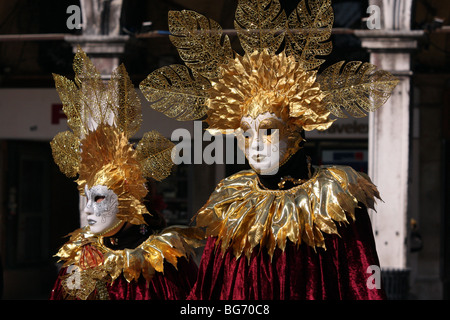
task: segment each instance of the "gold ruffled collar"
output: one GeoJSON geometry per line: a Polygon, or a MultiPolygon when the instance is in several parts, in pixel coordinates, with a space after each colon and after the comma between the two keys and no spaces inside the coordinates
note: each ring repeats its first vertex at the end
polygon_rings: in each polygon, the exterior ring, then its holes
{"type": "Polygon", "coordinates": [[[206,227],[207,236],[219,237],[216,244],[221,246],[222,252],[231,247],[236,258],[243,254],[249,259],[255,246],[266,247],[271,257],[276,247],[284,250],[288,239],[295,244],[299,244],[303,241],[314,248],[319,247],[326,249],[323,233],[332,234],[338,234],[337,225],[342,223],[347,224],[349,219],[355,220],[355,210],[360,202],[369,208],[374,208],[375,198],[380,198],[377,189],[366,175],[346,166],[322,166],[317,168],[312,178],[303,184],[287,190],[266,190],[259,187],[256,173],[251,170],[241,171],[221,181],[218,185],[208,201],[196,216],[197,226],[206,227]]]}
{"type": "Polygon", "coordinates": [[[113,250],[103,245],[103,237],[98,237],[89,232],[88,227],[79,229],[70,234],[70,240],[62,246],[56,255],[64,262],[63,267],[75,266],[74,270],[62,277],[62,286],[68,295],[84,300],[88,298],[96,288],[98,293],[98,298],[107,298],[106,284],[111,283],[122,274],[128,282],[136,280],[142,275],[149,282],[155,273],[164,271],[164,262],[166,261],[176,267],[178,258],[183,257],[188,258],[194,254],[194,248],[201,247],[204,234],[200,229],[180,226],[171,226],[159,233],[151,235],[141,244],[133,249],[113,250]]]}

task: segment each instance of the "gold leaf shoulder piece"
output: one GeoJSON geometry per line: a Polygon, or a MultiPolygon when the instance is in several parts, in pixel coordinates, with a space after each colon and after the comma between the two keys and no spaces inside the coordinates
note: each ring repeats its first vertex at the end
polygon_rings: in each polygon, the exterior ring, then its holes
{"type": "Polygon", "coordinates": [[[179,52],[181,59],[185,62],[188,67],[209,79],[213,79],[220,76],[218,65],[227,63],[228,59],[232,59],[234,55],[228,36],[222,37],[222,29],[216,21],[209,19],[198,13],[193,11],[184,10],[182,11],[169,11],[169,31],[171,32],[170,39],[179,52]]]}
{"type": "Polygon", "coordinates": [[[312,70],[320,66],[325,60],[316,58],[318,56],[324,56],[330,54],[332,50],[332,43],[330,39],[334,18],[334,14],[331,5],[331,0],[308,0],[309,10],[306,4],[305,0],[301,0],[288,19],[288,24],[289,28],[286,34],[286,46],[285,50],[287,55],[294,55],[298,61],[302,63],[304,70],[312,70]]]}
{"type": "Polygon", "coordinates": [[[136,156],[144,176],[153,178],[154,179],[160,181],[164,179],[171,174],[171,170],[173,166],[171,155],[172,150],[175,145],[169,140],[164,137],[157,131],[152,131],[144,134],[143,138],[141,139],[136,148],[136,156]]]}
{"type": "Polygon", "coordinates": [[[173,225],[164,229],[158,234],[151,236],[147,242],[142,246],[143,250],[147,252],[152,259],[153,265],[157,266],[161,266],[161,268],[155,267],[156,271],[162,272],[163,260],[167,261],[176,267],[178,257],[187,257],[196,255],[194,249],[204,246],[205,233],[202,229],[195,227],[190,227],[177,225],[173,225]],[[160,255],[153,253],[148,248],[157,248],[157,251],[160,255]]]}
{"type": "Polygon", "coordinates": [[[198,120],[206,114],[208,95],[207,91],[211,86],[209,80],[194,72],[191,74],[186,66],[180,65],[171,65],[162,67],[149,74],[147,78],[141,82],[140,88],[146,99],[150,102],[150,106],[157,111],[161,112],[170,118],[174,118],[179,121],[198,120]]]}
{"type": "Polygon", "coordinates": [[[203,245],[204,232],[199,228],[195,228],[179,226],[171,226],[161,231],[160,233],[152,235],[135,249],[112,250],[104,246],[101,246],[105,253],[104,265],[109,271],[113,282],[122,272],[127,281],[137,280],[142,275],[147,281],[151,280],[155,272],[164,272],[164,264],[166,261],[177,268],[179,258],[184,257],[188,259],[195,254],[194,249],[203,245]]]}
{"type": "Polygon", "coordinates": [[[369,208],[374,208],[375,201],[379,198],[378,189],[367,178],[348,166],[320,166],[316,171],[313,177],[303,184],[286,190],[266,190],[260,188],[253,170],[241,171],[221,181],[211,195],[207,202],[198,212],[196,216],[197,227],[206,227],[206,235],[216,237],[216,246],[221,249],[223,254],[229,247],[237,258],[243,254],[249,259],[258,245],[265,246],[268,251],[269,256],[273,256],[275,248],[285,249],[288,240],[297,245],[304,243],[313,248],[321,247],[326,249],[325,240],[325,234],[339,234],[338,226],[347,224],[357,219],[357,210],[360,202],[369,208]]]}
{"type": "Polygon", "coordinates": [[[284,38],[284,32],[286,25],[286,16],[285,11],[281,10],[281,6],[278,0],[239,0],[236,11],[234,24],[242,47],[247,54],[251,54],[255,51],[261,51],[266,48],[269,53],[273,54],[278,50],[284,38]]]}
{"type": "Polygon", "coordinates": [[[375,111],[385,103],[398,83],[398,79],[388,72],[383,70],[378,70],[375,65],[358,61],[352,61],[345,64],[341,61],[328,67],[318,78],[321,90],[325,93],[325,98],[322,100],[328,110],[337,117],[344,118],[348,116],[342,111],[344,110],[354,117],[366,117],[367,113],[375,111]]]}

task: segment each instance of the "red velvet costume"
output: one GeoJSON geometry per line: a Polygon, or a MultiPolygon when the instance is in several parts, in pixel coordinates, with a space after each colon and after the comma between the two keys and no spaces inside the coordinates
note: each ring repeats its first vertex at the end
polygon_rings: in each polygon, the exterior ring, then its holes
{"type": "Polygon", "coordinates": [[[266,250],[260,251],[258,246],[254,251],[248,264],[244,256],[236,260],[230,248],[223,256],[215,246],[216,238],[209,238],[207,242],[199,268],[199,277],[188,299],[195,300],[206,300],[225,299],[242,300],[264,299],[268,300],[299,299],[315,300],[330,299],[349,299],[378,300],[387,299],[383,289],[368,289],[367,282],[371,274],[368,270],[369,266],[379,265],[369,217],[365,209],[356,211],[356,221],[347,226],[338,227],[340,236],[334,235],[325,235],[326,250],[317,247],[316,251],[304,243],[298,248],[290,241],[284,252],[277,248],[271,261],[266,250]]]}
{"type": "Polygon", "coordinates": [[[198,229],[179,226],[164,227],[166,222],[151,208],[147,208],[146,198],[149,194],[146,185],[148,179],[160,181],[172,173],[171,151],[174,144],[155,130],[145,133],[135,146],[128,140],[140,129],[142,117],[140,100],[124,66],[120,65],[112,71],[107,83],[83,50],[79,47],[74,59],[75,81],[60,75],[53,75],[71,131],[59,132],[50,143],[54,159],[60,170],[69,178],[77,178],[78,190],[87,200],[84,210],[88,225],[71,233],[69,241],[64,244],[56,254],[64,263],[51,294],[51,299],[185,299],[195,279],[197,267],[191,256],[193,249],[199,246],[203,235],[198,229]]]}
{"type": "MultiPolygon", "coordinates": [[[[386,299],[381,283],[374,283],[373,270],[380,271],[371,224],[366,207],[372,207],[377,192],[366,176],[348,167],[333,166],[318,169],[318,173],[302,186],[295,187],[291,193],[281,193],[277,190],[264,190],[258,189],[254,171],[240,172],[222,181],[213,193],[207,203],[198,213],[197,224],[206,228],[209,237],[200,263],[198,279],[189,297],[193,300],[244,299],[386,299]],[[342,207],[340,215],[333,213],[332,199],[340,199],[336,208],[342,207]],[[325,208],[329,209],[317,210],[313,219],[305,213],[311,208],[325,208]],[[352,199],[355,195],[358,200],[350,207],[346,205],[345,197],[352,199]],[[295,236],[288,236],[297,230],[300,232],[295,236]],[[321,222],[325,215],[328,222],[321,222]],[[261,222],[261,229],[255,228],[261,222]],[[346,181],[348,186],[339,182],[346,181]]],[[[299,151],[280,171],[281,176],[295,168],[302,168],[303,151],[299,151]]],[[[260,179],[270,186],[272,181],[260,179]]]]}
{"type": "Polygon", "coordinates": [[[367,176],[344,166],[319,167],[313,175],[306,163],[302,149],[305,131],[327,130],[337,118],[362,117],[382,107],[399,81],[394,76],[370,63],[358,61],[341,61],[319,70],[325,56],[332,52],[331,34],[334,18],[331,0],[300,1],[292,12],[285,12],[279,0],[263,1],[240,0],[237,4],[234,23],[242,50],[236,51],[218,23],[194,11],[170,11],[168,23],[172,41],[185,65],[164,66],[151,73],[140,85],[140,89],[155,110],[182,121],[203,119],[212,133],[234,134],[252,169],[242,171],[222,180],[196,217],[197,226],[205,228],[208,239],[202,258],[197,281],[189,299],[383,299],[384,295],[379,283],[372,284],[371,268],[380,273],[370,222],[364,208],[373,208],[378,191],[367,176]]]}

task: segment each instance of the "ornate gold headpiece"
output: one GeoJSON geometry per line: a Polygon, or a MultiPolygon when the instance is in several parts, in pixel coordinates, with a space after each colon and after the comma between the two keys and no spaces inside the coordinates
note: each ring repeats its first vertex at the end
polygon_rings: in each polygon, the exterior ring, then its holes
{"type": "Polygon", "coordinates": [[[173,164],[171,160],[171,150],[174,146],[172,142],[164,137],[156,131],[146,132],[135,148],[128,141],[139,130],[142,121],[141,104],[134,87],[123,64],[114,70],[109,81],[105,82],[95,67],[83,51],[79,47],[74,59],[75,83],[61,75],[53,75],[58,93],[63,104],[63,110],[67,117],[67,122],[72,131],[59,132],[51,142],[53,157],[62,172],[69,177],[78,177],[77,182],[80,193],[84,195],[84,186],[105,185],[117,194],[119,202],[119,210],[117,218],[135,224],[145,223],[142,215],[148,212],[142,201],[148,191],[145,186],[146,178],[161,180],[169,175],[173,164]]]}
{"type": "Polygon", "coordinates": [[[280,117],[297,130],[327,130],[334,120],[328,116],[347,117],[343,110],[353,117],[364,117],[369,112],[374,111],[386,102],[398,81],[388,72],[378,69],[372,64],[355,61],[346,63],[339,62],[328,67],[317,77],[317,69],[325,60],[318,58],[332,53],[332,45],[330,38],[334,16],[330,0],[301,0],[294,11],[287,17],[278,0],[239,0],[235,15],[235,28],[245,55],[241,56],[232,50],[228,35],[223,36],[223,32],[218,23],[192,11],[169,11],[170,38],[186,65],[165,66],[151,73],[139,86],[152,108],[178,120],[196,120],[205,116],[211,130],[237,129],[242,116],[255,116],[268,111],[280,117]]]}

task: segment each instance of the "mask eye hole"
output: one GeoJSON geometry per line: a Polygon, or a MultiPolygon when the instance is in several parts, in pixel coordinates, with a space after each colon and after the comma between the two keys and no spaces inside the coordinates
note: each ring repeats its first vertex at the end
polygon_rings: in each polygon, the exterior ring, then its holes
{"type": "Polygon", "coordinates": [[[275,133],[277,129],[274,129],[271,128],[267,129],[263,129],[263,135],[268,136],[270,136],[275,133]]]}
{"type": "Polygon", "coordinates": [[[105,196],[95,196],[94,200],[97,204],[98,203],[102,202],[105,198],[105,196]]]}
{"type": "Polygon", "coordinates": [[[248,131],[247,131],[243,133],[244,138],[247,139],[251,138],[252,134],[248,131]]]}

